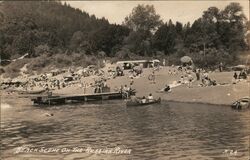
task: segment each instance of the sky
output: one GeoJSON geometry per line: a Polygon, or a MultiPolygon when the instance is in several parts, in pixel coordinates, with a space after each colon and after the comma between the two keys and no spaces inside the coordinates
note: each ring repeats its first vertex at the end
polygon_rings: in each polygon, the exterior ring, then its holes
{"type": "Polygon", "coordinates": [[[170,18],[174,23],[178,21],[183,23],[192,22],[202,16],[203,11],[207,10],[208,7],[214,6],[220,9],[224,9],[226,5],[230,4],[230,2],[236,2],[240,3],[243,7],[243,11],[249,21],[249,1],[247,0],[225,1],[226,0],[220,1],[214,1],[216,0],[208,1],[192,1],[188,0],[184,1],[178,1],[180,0],[176,1],[66,1],[71,7],[78,8],[92,15],[93,13],[96,17],[100,18],[104,17],[109,20],[110,23],[122,24],[125,17],[131,13],[133,8],[140,4],[145,4],[154,5],[157,14],[159,14],[164,22],[167,22],[170,18]]]}

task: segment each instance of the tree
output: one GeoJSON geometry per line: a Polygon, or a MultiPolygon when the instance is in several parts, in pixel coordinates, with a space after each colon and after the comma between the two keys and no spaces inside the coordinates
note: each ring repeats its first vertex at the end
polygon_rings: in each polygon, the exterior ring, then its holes
{"type": "Polygon", "coordinates": [[[237,24],[244,22],[246,20],[246,16],[244,15],[242,6],[238,3],[234,2],[232,3],[231,3],[225,7],[225,8],[222,12],[222,16],[224,21],[229,21],[231,23],[239,23],[237,24]]]}
{"type": "Polygon", "coordinates": [[[230,53],[236,52],[245,48],[246,46],[246,44],[244,40],[246,29],[245,31],[246,23],[246,18],[243,12],[242,5],[241,7],[239,3],[230,3],[229,5],[225,7],[225,8],[220,14],[220,20],[218,24],[218,32],[220,35],[224,45],[228,48],[229,48],[230,53]]]}
{"type": "Polygon", "coordinates": [[[167,23],[161,26],[156,32],[153,37],[153,45],[156,49],[160,51],[164,51],[166,55],[167,54],[174,53],[175,51],[175,47],[177,38],[177,34],[175,26],[170,19],[167,25],[167,23]]]}
{"type": "Polygon", "coordinates": [[[217,22],[220,16],[220,10],[216,7],[210,7],[205,11],[204,10],[203,14],[202,18],[207,21],[211,23],[213,22],[217,22]]]}
{"type": "Polygon", "coordinates": [[[140,5],[140,3],[137,7],[133,8],[132,12],[129,16],[125,17],[125,21],[122,23],[131,29],[135,31],[154,31],[162,24],[162,20],[160,19],[160,15],[156,14],[156,13],[155,9],[153,5],[140,5]]]}

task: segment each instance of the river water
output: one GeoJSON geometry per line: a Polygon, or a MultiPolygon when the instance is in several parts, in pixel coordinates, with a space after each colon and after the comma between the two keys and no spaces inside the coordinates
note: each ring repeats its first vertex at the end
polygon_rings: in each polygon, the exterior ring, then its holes
{"type": "Polygon", "coordinates": [[[1,103],[1,137],[2,143],[1,150],[3,159],[16,160],[14,159],[37,160],[70,159],[78,160],[82,159],[97,160],[151,160],[155,159],[164,160],[173,159],[188,160],[226,160],[236,159],[249,160],[249,150],[250,116],[249,111],[239,112],[231,110],[229,107],[212,105],[179,103],[171,102],[134,108],[126,108],[124,101],[117,100],[115,101],[106,101],[94,104],[80,104],[46,107],[35,107],[29,104],[12,101],[11,103],[1,103]],[[54,115],[50,117],[46,115],[54,113],[54,115]]]}

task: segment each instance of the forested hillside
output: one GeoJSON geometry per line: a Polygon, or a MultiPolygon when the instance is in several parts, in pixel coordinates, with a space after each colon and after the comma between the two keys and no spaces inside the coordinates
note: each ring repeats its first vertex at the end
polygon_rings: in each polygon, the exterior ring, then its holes
{"type": "MultiPolygon", "coordinates": [[[[174,23],[170,20],[164,23],[153,6],[149,5],[138,5],[128,15],[124,20],[123,25],[110,24],[105,18],[99,19],[92,15],[78,9],[73,8],[66,4],[56,1],[2,1],[0,5],[0,51],[2,63],[6,65],[9,60],[14,59],[28,53],[28,59],[32,59],[29,69],[37,69],[51,65],[59,67],[74,65],[87,65],[94,62],[98,59],[106,57],[118,57],[119,59],[134,58],[138,56],[149,57],[167,57],[170,63],[176,63],[180,56],[188,55],[192,57],[197,65],[204,66],[213,66],[221,62],[232,64],[237,61],[237,55],[241,53],[249,50],[249,34],[247,34],[249,23],[243,13],[242,8],[238,3],[231,3],[222,10],[215,7],[211,7],[204,11],[202,16],[193,23],[182,24],[181,22],[174,23]]],[[[15,64],[15,67],[22,67],[15,64]]]]}
{"type": "Polygon", "coordinates": [[[60,53],[80,52],[84,54],[91,54],[97,51],[104,51],[109,56],[111,53],[112,49],[121,45],[123,38],[128,35],[129,31],[126,27],[115,25],[111,25],[105,18],[98,19],[93,15],[90,16],[88,13],[80,11],[79,9],[75,9],[65,4],[64,5],[59,2],[47,1],[24,1],[20,2],[16,1],[6,1],[1,3],[0,2],[1,12],[1,29],[0,27],[1,35],[1,51],[2,59],[7,58],[12,58],[26,53],[30,53],[30,57],[34,57],[39,56],[45,52],[60,53]]]}

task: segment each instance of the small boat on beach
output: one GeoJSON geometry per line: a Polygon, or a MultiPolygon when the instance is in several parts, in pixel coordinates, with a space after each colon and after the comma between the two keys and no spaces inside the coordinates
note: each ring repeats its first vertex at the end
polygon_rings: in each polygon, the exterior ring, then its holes
{"type": "Polygon", "coordinates": [[[240,110],[245,109],[249,109],[250,107],[250,97],[246,97],[242,98],[236,101],[231,105],[232,109],[240,110]]]}
{"type": "Polygon", "coordinates": [[[141,103],[143,102],[139,100],[137,101],[131,101],[131,100],[126,102],[126,106],[128,107],[132,107],[143,106],[153,104],[157,104],[161,103],[161,98],[157,98],[159,99],[155,99],[151,101],[146,101],[145,103],[141,103]]]}

